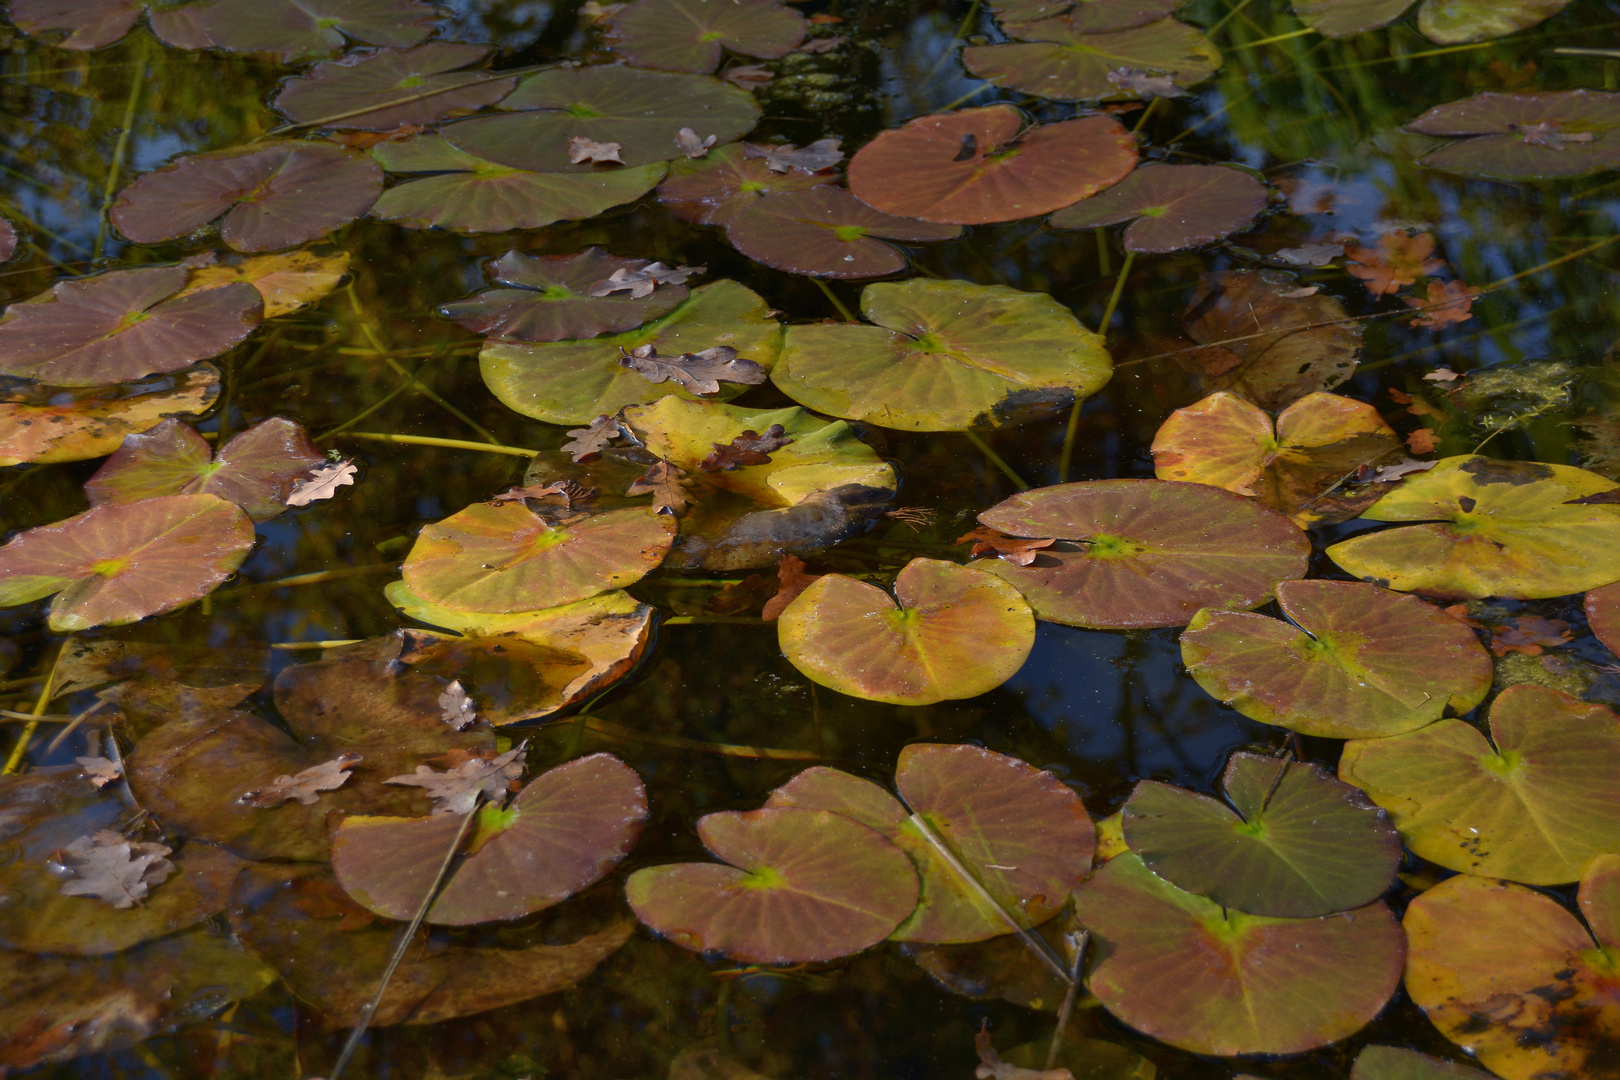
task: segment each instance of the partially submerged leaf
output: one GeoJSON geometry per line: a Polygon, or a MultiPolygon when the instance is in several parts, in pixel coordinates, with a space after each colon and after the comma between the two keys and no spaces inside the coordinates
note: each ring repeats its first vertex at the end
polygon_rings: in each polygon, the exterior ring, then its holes
{"type": "Polygon", "coordinates": [[[438,311],[474,333],[525,341],[552,341],[589,338],[606,333],[623,333],[671,311],[690,295],[685,287],[672,283],[648,287],[642,295],[598,294],[592,287],[616,274],[640,271],[648,265],[646,260],[618,258],[594,246],[574,255],[534,257],[512,251],[485,264],[484,275],[499,287],[441,307],[438,311]]]}
{"type": "Polygon", "coordinates": [[[765,381],[769,370],[762,365],[739,356],[736,349],[728,346],[716,346],[694,353],[660,357],[654,345],[648,343],[623,352],[620,365],[636,372],[654,384],[672,380],[693,396],[719,394],[721,382],[749,385],[756,385],[765,381]]]}
{"type": "Polygon", "coordinates": [[[206,261],[186,260],[193,268],[187,286],[177,295],[184,296],[240,282],[251,284],[263,297],[263,318],[268,319],[284,315],[318,301],[333,291],[350,268],[350,254],[345,250],[325,254],[312,250],[296,250],[277,254],[249,256],[229,255],[217,260],[210,252],[206,261]]]}
{"type": "Polygon", "coordinates": [[[1169,19],[1138,27],[1105,33],[1088,33],[1063,18],[1020,24],[1018,35],[1023,41],[997,45],[972,45],[963,50],[963,62],[970,72],[997,85],[1059,101],[1092,101],[1140,96],[1107,76],[1119,70],[1168,75],[1176,86],[1189,87],[1209,77],[1221,66],[1222,58],[1215,44],[1197,28],[1169,19]]]}
{"type": "Polygon", "coordinates": [[[1346,269],[1352,276],[1361,279],[1374,297],[1397,292],[1401,286],[1414,284],[1421,277],[1436,273],[1446,266],[1445,260],[1431,257],[1436,245],[1434,235],[1424,232],[1413,235],[1400,230],[1393,230],[1384,234],[1376,252],[1360,246],[1348,248],[1346,269]]]}
{"type": "Polygon", "coordinates": [[[152,376],[139,381],[80,389],[34,385],[0,393],[0,467],[30,462],[39,464],[90,459],[115,452],[127,435],[151,429],[167,418],[194,418],[208,411],[220,394],[220,371],[211,364],[201,363],[175,373],[152,376]]]}
{"type": "Polygon", "coordinates": [[[715,71],[724,49],[747,56],[772,59],[782,57],[798,46],[805,34],[805,18],[776,0],[638,0],[620,9],[613,17],[606,36],[609,46],[636,67],[705,74],[715,71]]]}
{"type": "Polygon", "coordinates": [[[455,115],[468,113],[501,100],[515,85],[516,79],[496,77],[483,70],[462,70],[487,58],[492,50],[488,46],[450,41],[430,41],[405,50],[380,50],[316,64],[300,76],[285,82],[271,103],[291,121],[329,128],[386,132],[405,126],[424,126],[455,115]]]}
{"type": "Polygon", "coordinates": [[[132,841],[115,831],[100,830],[92,834],[82,836],[63,847],[58,865],[67,879],[59,889],[64,896],[82,896],[102,900],[117,909],[131,908],[146,897],[150,889],[160,885],[176,868],[166,857],[173,850],[164,844],[132,841]]]}
{"type": "MultiPolygon", "coordinates": [[[[1404,303],[1420,312],[1419,316],[1412,321],[1411,325],[1431,329],[1468,322],[1472,317],[1472,304],[1480,290],[1454,280],[1445,283],[1431,281],[1427,284],[1425,298],[1401,297],[1404,303]]],[[[1426,379],[1435,377],[1429,374],[1426,379]]]]}
{"type": "Polygon", "coordinates": [[[1131,222],[1123,237],[1126,250],[1141,253],[1162,253],[1200,246],[1250,227],[1267,204],[1266,187],[1245,171],[1212,165],[1161,165],[1135,170],[1117,184],[1053,214],[1049,224],[1061,229],[1084,229],[1131,222]]]}
{"type": "Polygon", "coordinates": [[[972,542],[971,556],[991,555],[1020,566],[1031,566],[1042,550],[1056,543],[1056,539],[1022,539],[1009,536],[981,526],[957,538],[956,544],[972,542]]]}
{"type": "Polygon", "coordinates": [[[1509,181],[1576,177],[1620,166],[1620,93],[1579,89],[1568,91],[1518,92],[1487,92],[1432,108],[1405,126],[1408,131],[1433,137],[1457,139],[1422,158],[1419,164],[1452,173],[1509,181]]]}
{"type": "Polygon", "coordinates": [[[364,759],[361,755],[346,753],[292,775],[278,775],[265,787],[245,792],[238,799],[240,803],[258,808],[271,808],[293,800],[307,806],[315,806],[322,792],[342,787],[350,778],[349,769],[364,759]]]}
{"type": "MultiPolygon", "coordinates": [[[[510,785],[520,778],[525,768],[525,763],[519,760],[526,748],[525,742],[510,750],[491,758],[473,757],[443,772],[426,765],[418,765],[412,774],[388,778],[384,783],[420,787],[433,801],[433,815],[463,816],[473,811],[481,797],[487,796],[499,807],[503,802],[510,785]]],[[[397,919],[404,915],[391,915],[397,919]]]]}
{"type": "Polygon", "coordinates": [[[960,227],[899,218],[874,210],[841,188],[822,186],[766,197],[743,207],[726,220],[726,238],[739,252],[765,265],[791,273],[834,278],[863,278],[891,274],[906,268],[905,255],[882,239],[913,243],[954,239],[962,233],[960,227]]]}
{"type": "Polygon", "coordinates": [[[746,158],[762,159],[770,172],[780,174],[796,170],[805,173],[815,173],[830,169],[843,160],[844,155],[840,147],[842,139],[829,137],[817,140],[801,148],[794,145],[742,143],[746,158]]]}
{"type": "Polygon", "coordinates": [[[682,286],[692,275],[704,273],[707,268],[700,266],[667,267],[661,262],[653,262],[635,268],[623,267],[616,269],[604,279],[592,284],[588,293],[593,297],[606,297],[622,291],[630,293],[630,299],[642,299],[652,294],[659,285],[682,286]]]}
{"type": "Polygon", "coordinates": [[[645,473],[635,479],[625,491],[626,496],[654,495],[652,506],[657,514],[679,515],[686,509],[690,496],[685,485],[685,472],[665,459],[652,464],[645,473]]]}
{"type": "MultiPolygon", "coordinates": [[[[678,218],[698,224],[724,225],[735,214],[757,201],[775,194],[808,190],[820,186],[838,183],[838,176],[828,173],[809,173],[785,163],[781,170],[772,170],[769,157],[748,155],[747,144],[734,144],[716,149],[699,162],[677,160],[671,165],[669,176],[657,188],[658,201],[678,218]]],[[[781,161],[780,150],[768,147],[781,161]]]]}
{"type": "Polygon", "coordinates": [[[1357,1056],[1351,1072],[1350,1080],[1486,1080],[1488,1073],[1451,1061],[1446,1061],[1403,1047],[1370,1045],[1363,1048],[1357,1056]]]}
{"type": "Polygon", "coordinates": [[[974,1072],[978,1080],[1074,1080],[1073,1074],[1066,1068],[1038,1070],[1012,1065],[1003,1060],[995,1050],[991,1042],[987,1026],[982,1026],[975,1038],[975,1050],[981,1063],[974,1072]]]}
{"type": "Polygon", "coordinates": [[[121,762],[98,756],[76,757],[75,761],[81,767],[85,779],[98,789],[123,777],[124,770],[121,762]]]}

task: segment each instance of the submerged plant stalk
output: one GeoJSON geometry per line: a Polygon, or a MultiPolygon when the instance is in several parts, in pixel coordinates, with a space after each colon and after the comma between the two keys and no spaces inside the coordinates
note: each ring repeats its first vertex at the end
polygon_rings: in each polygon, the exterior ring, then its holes
{"type": "Polygon", "coordinates": [[[65,639],[58,648],[37,697],[31,714],[32,718],[27,721],[3,768],[0,768],[0,776],[16,772],[40,723],[52,698],[57,669],[64,652],[74,639],[70,637],[65,639]]]}

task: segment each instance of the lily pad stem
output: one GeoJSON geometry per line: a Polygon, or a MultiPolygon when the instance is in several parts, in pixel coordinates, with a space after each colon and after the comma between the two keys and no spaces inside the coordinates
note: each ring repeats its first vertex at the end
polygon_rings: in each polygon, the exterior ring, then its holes
{"type": "Polygon", "coordinates": [[[513,447],[495,443],[489,444],[432,437],[370,432],[349,432],[342,434],[345,438],[470,450],[532,458],[538,456],[538,451],[513,447]]]}
{"type": "Polygon", "coordinates": [[[841,301],[826,282],[820,278],[811,278],[834,307],[840,314],[844,321],[852,323],[857,321],[845,304],[841,301]]]}
{"type": "Polygon", "coordinates": [[[0,775],[11,774],[18,770],[30,743],[52,698],[56,675],[61,658],[74,639],[70,636],[64,640],[58,648],[37,697],[31,714],[33,718],[27,722],[1,771],[0,775]]]}
{"type": "Polygon", "coordinates": [[[1053,1071],[1062,1046],[1065,1030],[1083,982],[1080,977],[1089,940],[1089,931],[1082,930],[1077,933],[1064,935],[1071,954],[1070,967],[1070,982],[1057,1014],[1056,1027],[1049,1046],[1044,1068],[1053,1071]]]}
{"type": "Polygon", "coordinates": [[[1029,490],[1030,485],[1026,482],[981,438],[974,432],[966,429],[963,433],[969,441],[985,455],[987,459],[1009,479],[1020,491],[1029,490]]]}
{"type": "Polygon", "coordinates": [[[792,750],[713,742],[645,732],[625,727],[591,716],[575,717],[576,729],[593,733],[614,741],[638,743],[711,753],[731,757],[766,760],[821,761],[830,760],[827,755],[807,750],[792,750]]]}
{"type": "Polygon", "coordinates": [[[130,88],[113,154],[104,182],[99,227],[92,255],[92,260],[101,258],[104,250],[108,227],[108,215],[122,170],[142,90],[146,81],[145,70],[149,38],[138,34],[130,88]]]}

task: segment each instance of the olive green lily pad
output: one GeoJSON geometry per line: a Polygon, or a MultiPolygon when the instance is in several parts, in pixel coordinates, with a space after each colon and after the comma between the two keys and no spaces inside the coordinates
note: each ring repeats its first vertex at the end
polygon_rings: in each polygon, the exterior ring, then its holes
{"type": "Polygon", "coordinates": [[[1093,955],[1099,957],[1089,973],[1088,988],[1115,1017],[1149,1036],[1194,1053],[1216,1055],[1300,1053],[1348,1037],[1375,1017],[1399,987],[1406,948],[1400,926],[1381,900],[1348,912],[1308,919],[1277,919],[1224,910],[1211,900],[1177,888],[1148,870],[1135,854],[1123,854],[1102,865],[1075,893],[1077,915],[1091,931],[1093,955]]]}
{"type": "Polygon", "coordinates": [[[1411,7],[1414,0],[1293,0],[1291,8],[1296,17],[1306,26],[1329,38],[1348,37],[1384,26],[1400,18],[1411,7]]]}
{"type": "Polygon", "coordinates": [[[1462,1064],[1443,1060],[1403,1047],[1371,1045],[1365,1047],[1358,1055],[1352,1068],[1350,1080],[1486,1080],[1489,1074],[1462,1064]]]}
{"type": "Polygon", "coordinates": [[[1131,222],[1122,239],[1126,250],[1139,253],[1164,253],[1200,246],[1248,228],[1267,204],[1266,187],[1245,171],[1212,165],[1162,165],[1135,170],[1121,182],[1054,214],[1048,221],[1056,229],[1086,229],[1131,222]]]}
{"type": "MultiPolygon", "coordinates": [[[[468,844],[455,861],[425,918],[429,924],[462,926],[521,918],[555,905],[602,879],[630,852],[648,815],[645,789],[636,773],[610,754],[597,753],[554,767],[531,782],[505,806],[490,802],[478,808],[468,844]]],[[[332,862],[338,882],[352,899],[382,916],[406,922],[414,916],[463,825],[463,814],[446,813],[424,818],[350,816],[333,835],[332,862]]]]}
{"type": "Polygon", "coordinates": [[[284,84],[271,103],[293,122],[330,128],[387,131],[408,125],[418,127],[496,103],[515,86],[516,79],[496,77],[482,70],[462,70],[489,57],[489,46],[447,41],[430,41],[406,50],[390,50],[356,54],[318,64],[284,84]]]}
{"type": "Polygon", "coordinates": [[[1155,781],[1141,781],[1123,808],[1124,840],[1150,870],[1180,888],[1204,895],[1221,906],[1254,915],[1303,919],[1358,908],[1378,899],[1393,881],[1401,859],[1401,841],[1380,810],[1357,789],[1334,778],[1312,763],[1238,752],[1229,759],[1222,783],[1227,802],[1155,781]]]}
{"type": "MultiPolygon", "coordinates": [[[[1502,37],[1537,25],[1561,11],[1570,0],[1424,0],[1418,8],[1417,28],[1430,40],[1440,44],[1462,44],[1502,37]]],[[[1329,38],[1346,37],[1382,27],[1402,17],[1412,5],[1414,0],[1296,0],[1291,7],[1302,23],[1329,38]]]]}
{"type": "Polygon", "coordinates": [[[802,42],[806,26],[805,18],[776,0],[638,0],[615,13],[607,31],[608,46],[638,67],[704,74],[712,73],[721,61],[722,49],[752,57],[772,59],[783,57],[802,42]]]}
{"type": "Polygon", "coordinates": [[[1122,179],[1137,165],[1136,141],[1114,118],[1101,114],[1027,128],[1025,115],[1008,105],[992,106],[918,117],[900,128],[882,132],[853,157],[848,168],[849,189],[862,201],[887,214],[949,224],[982,224],[1038,216],[1084,198],[1122,179]]]}
{"type": "Polygon", "coordinates": [[[1457,139],[1420,159],[1421,165],[1462,175],[1509,181],[1578,177],[1620,166],[1620,93],[1581,89],[1569,91],[1517,92],[1482,92],[1469,98],[1436,106],[1406,125],[1406,130],[1431,137],[1457,139]]]}
{"type": "Polygon", "coordinates": [[[1620,582],[1589,591],[1584,598],[1584,608],[1593,633],[1611,652],[1620,654],[1620,582]]]}
{"type": "Polygon", "coordinates": [[[649,71],[617,64],[580,67],[556,67],[527,78],[499,106],[511,114],[475,118],[448,126],[443,133],[451,144],[470,154],[519,169],[546,171],[558,154],[566,154],[571,137],[583,137],[599,143],[618,143],[624,165],[632,167],[670,160],[681,153],[675,138],[683,127],[692,129],[701,140],[713,134],[718,145],[732,142],[754,128],[761,111],[752,94],[707,75],[649,71]]]}
{"type": "Polygon", "coordinates": [[[1107,382],[1112,364],[1101,337],[1084,328],[1067,309],[1047,295],[961,281],[919,280],[868,285],[862,293],[862,313],[872,324],[818,324],[789,326],[772,382],[801,404],[824,413],[906,430],[959,430],[1004,421],[1010,410],[1034,406],[1056,407],[1093,394],[1107,382]]]}
{"type": "Polygon", "coordinates": [[[1615,490],[1620,485],[1595,473],[1568,466],[1463,455],[1444,459],[1431,470],[1417,474],[1362,513],[1367,520],[1394,522],[1426,522],[1357,536],[1326,549],[1328,556],[1349,573],[1398,590],[1447,597],[1483,597],[1542,598],[1577,593],[1620,580],[1620,547],[1613,542],[1620,525],[1620,505],[1573,503],[1578,499],[1615,490]]]}
{"type": "Polygon", "coordinates": [[[1275,418],[1231,391],[1218,391],[1191,405],[1174,411],[1157,430],[1151,447],[1158,479],[1200,482],[1258,498],[1265,504],[1290,516],[1300,527],[1340,518],[1344,511],[1324,505],[1323,496],[1350,475],[1403,446],[1402,440],[1370,404],[1323,392],[1310,393],[1282,410],[1275,418]]]}
{"type": "Polygon", "coordinates": [[[1083,32],[1062,18],[1021,24],[1018,28],[1019,43],[969,46],[963,50],[963,62],[969,72],[996,85],[1059,101],[1091,101],[1139,96],[1108,79],[1109,73],[1123,70],[1170,77],[1177,86],[1189,87],[1209,77],[1221,66],[1222,56],[1214,43],[1197,28],[1168,18],[1143,26],[1106,33],[1083,32]]]}
{"type": "Polygon", "coordinates": [[[97,955],[119,952],[144,941],[176,932],[222,912],[232,883],[242,862],[221,849],[199,844],[180,844],[169,856],[176,870],[133,906],[121,910],[93,897],[62,894],[63,881],[49,867],[72,842],[103,829],[118,830],[127,810],[112,790],[98,791],[72,766],[0,778],[0,801],[3,805],[8,861],[0,870],[0,948],[74,955],[97,955]]]}
{"type": "Polygon", "coordinates": [[[1247,610],[1268,602],[1280,582],[1304,576],[1311,548],[1306,535],[1282,515],[1235,494],[1201,484],[1125,479],[1062,484],[1017,494],[978,516],[980,523],[1016,537],[1055,538],[1061,542],[1041,551],[1028,567],[991,557],[974,564],[1010,582],[1027,598],[1039,619],[1092,628],[1121,629],[1183,625],[1201,608],[1247,610]]]}
{"type": "MultiPolygon", "coordinates": [[[[1620,1059],[1620,1003],[1614,990],[1620,941],[1613,926],[1590,921],[1586,927],[1554,898],[1513,883],[1461,875],[1444,881],[1413,899],[1403,920],[1411,950],[1405,988],[1441,1032],[1505,1080],[1533,1080],[1551,1076],[1605,1077],[1620,1059]]],[[[1614,856],[1598,859],[1580,886],[1579,900],[1615,903],[1614,856]]]]}
{"type": "MultiPolygon", "coordinates": [[[[776,364],[783,331],[765,300],[736,281],[722,280],[693,290],[691,296],[668,314],[629,332],[586,340],[542,343],[487,341],[480,354],[480,369],[486,385],[507,406],[524,415],[555,424],[588,424],[599,415],[615,413],[625,406],[652,402],[672,394],[696,400],[671,379],[655,384],[619,363],[625,352],[649,344],[662,356],[696,353],[720,345],[736,349],[738,356],[768,369],[776,364]]],[[[721,383],[720,400],[735,397],[747,388],[741,384],[721,383]]]]}
{"type": "Polygon", "coordinates": [[[0,322],[0,372],[64,386],[96,386],[139,379],[152,374],[173,372],[222,353],[243,340],[262,320],[262,299],[256,290],[244,283],[180,297],[190,272],[183,266],[171,266],[107,272],[89,277],[60,281],[47,292],[9,306],[0,322]]]}
{"type": "Polygon", "coordinates": [[[273,53],[284,63],[335,54],[349,39],[369,45],[401,48],[413,45],[429,36],[437,14],[433,8],[416,0],[217,0],[203,13],[202,28],[214,45],[227,51],[273,53]]]}
{"type": "Polygon", "coordinates": [[[636,582],[657,566],[669,550],[677,527],[670,517],[639,509],[615,510],[553,525],[526,507],[522,501],[475,504],[422,530],[401,569],[407,588],[426,602],[474,613],[497,614],[528,611],[570,603],[636,582]]]}
{"type": "Polygon", "coordinates": [[[697,224],[724,225],[734,215],[761,199],[777,194],[807,190],[839,182],[839,177],[833,172],[807,172],[793,166],[782,172],[773,171],[763,157],[748,157],[743,143],[714,148],[700,159],[679,158],[671,163],[668,176],[657,188],[657,200],[679,219],[697,224]]]}
{"type": "Polygon", "coordinates": [[[975,697],[996,688],[1018,671],[1035,643],[1035,616],[1014,587],[978,569],[932,559],[914,559],[897,575],[893,597],[879,587],[838,574],[822,575],[785,608],[777,621],[780,645],[786,658],[812,681],[852,696],[895,704],[920,705],[951,699],[975,697]]]}
{"type": "Polygon", "coordinates": [[[883,240],[913,243],[956,239],[962,228],[896,217],[874,210],[841,188],[820,186],[801,191],[783,193],[754,201],[726,220],[726,240],[744,255],[767,266],[790,273],[833,278],[859,278],[885,276],[906,268],[905,254],[883,240]]]}
{"type": "Polygon", "coordinates": [[[195,417],[208,411],[220,394],[220,371],[211,364],[201,363],[175,373],[157,375],[129,383],[80,389],[27,385],[0,393],[0,467],[26,463],[42,464],[90,459],[114,452],[129,434],[147,430],[168,418],[195,417]]]}
{"type": "Polygon", "coordinates": [[[1594,856],[1620,851],[1620,789],[1612,782],[1620,763],[1620,717],[1603,705],[1582,702],[1556,690],[1521,683],[1507,688],[1494,700],[1489,713],[1489,739],[1464,721],[1449,719],[1391,739],[1352,740],[1345,745],[1338,772],[1341,778],[1362,788],[1390,814],[1412,852],[1448,869],[1542,886],[1576,881],[1594,856]]]}
{"type": "Polygon", "coordinates": [[[1159,20],[1180,8],[1186,0],[995,0],[990,6],[995,19],[1014,38],[1021,38],[1023,25],[1060,17],[1079,30],[1098,33],[1135,27],[1159,20]]]}
{"type": "Polygon", "coordinates": [[[1197,613],[1181,637],[1182,656],[1189,672],[1207,692],[1251,718],[1311,735],[1335,738],[1375,738],[1396,735],[1427,726],[1450,710],[1464,714],[1484,700],[1492,681],[1491,657],[1470,627],[1423,600],[1362,583],[1298,579],[1280,583],[1275,593],[1286,622],[1255,613],[1205,610],[1197,613]]]}
{"type": "Polygon", "coordinates": [[[370,1025],[428,1024],[485,1011],[566,989],[581,981],[625,943],[635,928],[621,907],[593,894],[518,926],[466,931],[430,930],[413,943],[389,983],[375,1014],[365,1014],[402,929],[397,923],[376,921],[341,893],[326,867],[255,864],[243,872],[234,889],[230,911],[231,927],[247,949],[274,967],[299,999],[313,1006],[335,1027],[353,1026],[366,1016],[370,1025]]]}
{"type": "Polygon", "coordinates": [[[653,931],[692,951],[717,953],[744,962],[776,964],[820,962],[854,954],[881,942],[913,911],[918,899],[918,877],[906,855],[877,831],[840,813],[796,808],[770,808],[749,812],[721,812],[698,818],[697,831],[706,848],[725,863],[678,863],[639,869],[626,881],[627,900],[639,919],[653,931]]]}
{"type": "Polygon", "coordinates": [[[538,170],[525,170],[487,160],[460,149],[438,134],[423,134],[403,141],[379,143],[370,153],[391,173],[429,173],[434,174],[395,185],[382,193],[370,210],[373,217],[414,228],[440,227],[468,234],[540,228],[562,220],[586,219],[645,194],[664,176],[661,162],[621,168],[569,163],[566,143],[537,161],[538,170]]]}
{"type": "Polygon", "coordinates": [[[84,485],[92,506],[137,502],[143,499],[176,494],[213,494],[241,506],[255,522],[271,519],[286,509],[285,499],[297,482],[326,459],[313,447],[301,424],[274,416],[250,427],[227,442],[217,453],[192,427],[172,418],[143,433],[128,435],[121,446],[84,485]]]}
{"type": "Polygon", "coordinates": [[[648,266],[648,260],[618,258],[594,246],[576,254],[538,257],[524,255],[514,250],[485,264],[484,276],[501,287],[482,291],[470,298],[441,306],[439,312],[476,334],[525,341],[552,341],[589,338],[606,333],[625,333],[676,308],[691,295],[683,285],[660,284],[643,298],[622,291],[601,297],[590,295],[591,286],[609,279],[617,270],[634,271],[648,266]]]}
{"type": "Polygon", "coordinates": [[[13,606],[52,596],[48,624],[54,633],[75,632],[97,626],[121,625],[179,608],[204,596],[236,570],[254,543],[253,523],[236,504],[206,493],[146,499],[138,503],[99,506],[61,522],[24,531],[0,549],[0,606],[13,606]]]}

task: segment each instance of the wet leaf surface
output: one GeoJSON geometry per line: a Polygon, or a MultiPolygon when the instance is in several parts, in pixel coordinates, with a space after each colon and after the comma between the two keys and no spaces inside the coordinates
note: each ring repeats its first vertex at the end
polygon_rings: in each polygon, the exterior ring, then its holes
{"type": "Polygon", "coordinates": [[[1168,74],[1177,86],[1190,87],[1214,74],[1223,60],[1215,45],[1197,28],[1167,18],[1144,26],[1105,33],[1085,32],[1063,18],[1019,24],[1020,42],[1000,45],[973,45],[963,50],[963,62],[971,73],[1000,86],[1057,101],[1092,101],[1142,96],[1121,87],[1107,76],[1119,70],[1168,74]]]}
{"type": "Polygon", "coordinates": [[[573,255],[530,257],[514,250],[485,264],[484,276],[499,287],[480,292],[473,297],[442,306],[439,311],[473,333],[523,341],[553,341],[590,338],[607,333],[624,333],[671,311],[691,295],[683,285],[667,284],[637,298],[620,292],[600,297],[591,295],[592,286],[609,278],[617,270],[634,270],[647,266],[647,260],[619,258],[593,246],[573,255]]]}
{"type": "Polygon", "coordinates": [[[636,67],[704,74],[712,73],[719,64],[723,49],[746,56],[771,59],[784,56],[798,46],[805,35],[805,17],[775,0],[638,0],[615,13],[606,34],[609,46],[636,67]]]}
{"type": "Polygon", "coordinates": [[[182,296],[240,282],[250,284],[260,292],[264,304],[263,317],[268,319],[287,314],[320,300],[333,291],[349,270],[350,257],[347,251],[319,252],[308,249],[277,254],[252,256],[228,256],[218,261],[212,254],[185,260],[194,269],[186,286],[178,295],[182,296]]]}
{"type": "Polygon", "coordinates": [[[351,55],[339,60],[320,63],[284,84],[271,103],[291,121],[347,130],[390,131],[405,126],[422,126],[496,103],[516,85],[513,78],[497,78],[482,70],[461,70],[486,59],[492,50],[484,46],[444,41],[433,41],[400,51],[386,50],[351,55]]]}
{"type": "Polygon", "coordinates": [[[742,143],[717,148],[698,161],[676,160],[670,167],[669,175],[657,188],[658,201],[678,218],[698,224],[724,225],[731,217],[759,200],[772,195],[809,190],[838,182],[835,174],[808,172],[795,168],[775,172],[765,159],[748,156],[742,143]]]}
{"type": "Polygon", "coordinates": [[[216,0],[202,17],[202,28],[214,45],[231,51],[275,54],[283,63],[335,54],[350,40],[369,45],[400,48],[414,45],[431,34],[434,9],[416,0],[216,0]]]}
{"type": "Polygon", "coordinates": [[[882,276],[906,269],[905,255],[882,239],[913,243],[956,239],[963,231],[958,227],[898,218],[872,209],[843,189],[821,186],[806,190],[773,195],[745,206],[726,221],[726,238],[739,252],[765,265],[791,273],[834,278],[858,278],[882,276]]]}
{"type": "Polygon", "coordinates": [[[33,385],[0,392],[0,463],[0,467],[30,462],[40,464],[91,459],[115,452],[128,434],[148,430],[169,418],[193,418],[206,412],[220,395],[220,371],[205,362],[175,372],[117,385],[80,389],[33,385]]]}
{"type": "Polygon", "coordinates": [[[1135,170],[1116,185],[1055,213],[1049,223],[1056,228],[1083,229],[1132,222],[1124,234],[1125,250],[1140,253],[1161,253],[1201,246],[1250,227],[1267,204],[1266,188],[1251,175],[1235,169],[1206,165],[1171,165],[1135,170]]]}
{"type": "Polygon", "coordinates": [[[1487,91],[1463,100],[1436,106],[1407,124],[1407,130],[1432,137],[1457,139],[1422,158],[1419,164],[1448,172],[1507,181],[1578,177],[1620,165],[1620,93],[1583,90],[1506,93],[1487,91]]]}

